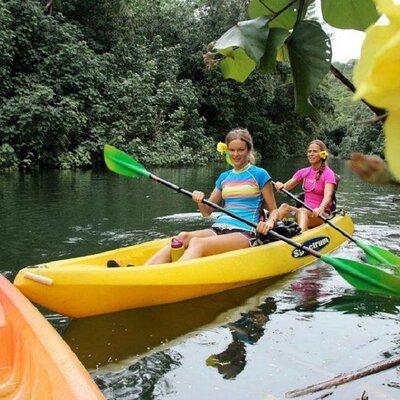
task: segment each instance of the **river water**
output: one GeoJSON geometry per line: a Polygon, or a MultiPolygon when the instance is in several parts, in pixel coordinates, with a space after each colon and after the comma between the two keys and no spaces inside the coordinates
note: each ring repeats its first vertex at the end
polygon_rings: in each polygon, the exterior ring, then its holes
{"type": "MultiPolygon", "coordinates": [[[[174,304],[127,311],[95,317],[73,320],[45,310],[41,310],[75,352],[94,378],[107,399],[275,399],[283,399],[286,392],[304,387],[400,354],[400,300],[356,291],[339,276],[333,268],[321,262],[316,262],[301,270],[282,278],[206,297],[174,304]]],[[[187,197],[148,180],[123,178],[104,170],[86,172],[56,171],[25,173],[6,173],[0,175],[0,272],[12,280],[18,270],[27,265],[99,252],[208,226],[195,211],[194,205],[187,197]]],[[[356,237],[400,253],[400,204],[398,187],[372,185],[362,182],[347,169],[343,161],[333,160],[332,166],[342,177],[338,193],[338,203],[352,215],[356,225],[356,237]]],[[[300,397],[304,399],[357,399],[365,391],[371,399],[400,399],[400,371],[394,368],[332,389],[300,397]]],[[[152,172],[189,190],[198,189],[210,193],[214,180],[225,166],[212,165],[199,168],[156,169],[152,172]]],[[[298,161],[271,161],[264,165],[276,180],[286,180],[303,162],[298,161]]],[[[334,254],[345,258],[360,259],[363,252],[351,244],[346,244],[334,254]]],[[[280,194],[277,202],[286,201],[280,194]]]]}

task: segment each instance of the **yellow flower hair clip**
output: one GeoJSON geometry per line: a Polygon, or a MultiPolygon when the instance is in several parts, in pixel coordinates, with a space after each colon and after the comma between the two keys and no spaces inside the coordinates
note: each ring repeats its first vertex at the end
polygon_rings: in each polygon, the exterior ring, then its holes
{"type": "Polygon", "coordinates": [[[326,160],[327,159],[329,154],[328,151],[324,150],[325,151],[320,151],[319,154],[320,158],[324,160],[326,160]]]}
{"type": "Polygon", "coordinates": [[[225,155],[225,159],[227,163],[231,166],[235,166],[234,165],[232,161],[228,150],[228,146],[224,143],[223,142],[219,142],[217,145],[217,150],[221,155],[225,155]]]}
{"type": "Polygon", "coordinates": [[[221,154],[225,154],[228,150],[228,148],[226,144],[222,142],[219,142],[217,145],[217,151],[221,154]]]}

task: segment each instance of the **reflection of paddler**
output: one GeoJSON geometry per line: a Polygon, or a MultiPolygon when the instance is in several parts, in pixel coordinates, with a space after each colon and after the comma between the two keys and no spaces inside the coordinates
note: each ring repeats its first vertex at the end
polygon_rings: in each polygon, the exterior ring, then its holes
{"type": "Polygon", "coordinates": [[[222,313],[240,306],[250,297],[255,295],[272,282],[265,282],[209,296],[178,303],[124,311],[110,314],[87,318],[72,320],[62,336],[88,370],[112,363],[117,363],[127,365],[150,351],[163,348],[164,344],[213,322],[222,313]],[[199,311],[193,312],[194,308],[199,311]]]}
{"type": "Polygon", "coordinates": [[[246,364],[246,344],[253,345],[264,335],[265,325],[269,320],[269,315],[276,311],[276,303],[273,298],[267,297],[263,303],[256,309],[243,314],[241,318],[235,322],[226,325],[229,329],[232,335],[232,341],[224,351],[218,354],[212,355],[206,359],[206,365],[216,367],[221,375],[226,379],[233,379],[243,370],[246,364]]]}

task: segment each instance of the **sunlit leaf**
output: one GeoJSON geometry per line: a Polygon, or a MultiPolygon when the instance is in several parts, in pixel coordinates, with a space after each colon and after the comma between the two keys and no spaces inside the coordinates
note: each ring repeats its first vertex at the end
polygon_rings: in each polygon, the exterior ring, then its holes
{"type": "Polygon", "coordinates": [[[289,57],[289,55],[288,50],[286,45],[284,45],[279,49],[278,50],[276,60],[282,62],[290,63],[289,57]]]}
{"type": "Polygon", "coordinates": [[[400,3],[396,0],[375,0],[376,3],[382,14],[385,14],[387,18],[391,20],[394,23],[400,24],[400,3]]]}
{"type": "Polygon", "coordinates": [[[390,112],[388,117],[384,125],[385,139],[385,157],[388,163],[390,171],[394,175],[396,179],[400,181],[400,159],[399,155],[400,149],[400,110],[394,112],[390,112]]]}
{"type": "Polygon", "coordinates": [[[252,59],[248,57],[245,51],[241,47],[231,51],[228,56],[221,61],[220,66],[222,74],[225,79],[233,79],[239,82],[244,82],[250,74],[255,68],[256,64],[252,59]]]}
{"type": "Polygon", "coordinates": [[[264,17],[259,17],[254,19],[240,22],[235,26],[230,29],[219,38],[215,44],[214,47],[218,52],[224,55],[230,52],[230,49],[238,47],[242,48],[250,58],[257,63],[260,60],[264,53],[268,36],[269,30],[267,23],[267,19],[264,17]]]}
{"type": "Polygon", "coordinates": [[[400,108],[400,79],[399,68],[400,46],[400,25],[392,24],[381,26],[378,25],[371,27],[366,31],[367,35],[362,48],[360,60],[354,69],[353,79],[357,89],[355,96],[356,100],[362,98],[375,106],[392,110],[400,108]]]}
{"type": "Polygon", "coordinates": [[[331,59],[331,46],[329,38],[318,23],[314,21],[302,21],[296,27],[287,42],[288,51],[295,85],[295,93],[296,111],[301,115],[306,116],[317,117],[317,112],[310,102],[309,97],[330,69],[331,59]]]}
{"type": "Polygon", "coordinates": [[[379,17],[379,14],[373,0],[321,0],[322,13],[325,21],[331,26],[342,29],[354,29],[364,31],[367,27],[376,22],[379,17]]]}
{"type": "Polygon", "coordinates": [[[260,61],[260,67],[261,71],[265,73],[269,73],[275,70],[277,55],[278,51],[283,45],[285,41],[288,37],[290,33],[288,30],[281,28],[271,28],[268,37],[266,49],[264,54],[260,61]]]}

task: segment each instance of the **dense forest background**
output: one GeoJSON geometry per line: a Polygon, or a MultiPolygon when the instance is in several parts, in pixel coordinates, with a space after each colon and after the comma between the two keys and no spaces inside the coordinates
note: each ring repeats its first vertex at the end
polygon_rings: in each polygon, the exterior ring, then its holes
{"type": "MultiPolygon", "coordinates": [[[[375,116],[364,104],[351,101],[351,92],[330,73],[312,97],[320,112],[319,124],[295,114],[292,75],[288,66],[280,63],[274,76],[255,73],[243,84],[223,80],[219,69],[205,69],[202,56],[207,50],[207,44],[216,39],[239,20],[247,19],[245,0],[53,0],[0,0],[0,169],[44,167],[69,168],[88,168],[102,162],[102,150],[105,143],[113,144],[147,164],[160,165],[205,163],[218,157],[214,147],[232,127],[247,127],[253,135],[261,157],[293,157],[304,154],[307,141],[317,137],[326,140],[333,154],[345,157],[352,151],[381,154],[383,149],[383,138],[380,124],[364,123],[375,116]]],[[[335,66],[350,79],[354,62],[335,66]]]]}

